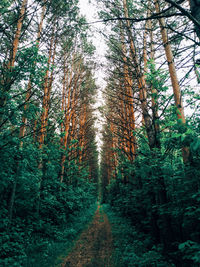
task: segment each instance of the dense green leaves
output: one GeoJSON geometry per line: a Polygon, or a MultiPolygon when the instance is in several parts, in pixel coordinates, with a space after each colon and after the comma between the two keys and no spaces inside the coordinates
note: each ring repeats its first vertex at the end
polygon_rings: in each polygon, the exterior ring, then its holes
{"type": "MultiPolygon", "coordinates": [[[[156,69],[154,62],[150,61],[148,70],[145,77],[149,87],[156,90],[150,90],[149,99],[154,98],[154,104],[150,111],[153,118],[154,114],[153,108],[157,107],[158,115],[154,121],[159,127],[159,131],[157,136],[160,140],[160,147],[149,148],[145,128],[140,126],[133,132],[137,143],[136,158],[131,162],[122,147],[114,150],[117,155],[118,162],[116,170],[109,173],[109,169],[113,168],[111,164],[102,164],[102,196],[102,201],[108,203],[112,210],[110,218],[113,224],[113,234],[116,239],[115,244],[115,258],[117,266],[198,266],[199,262],[199,234],[200,230],[199,223],[200,214],[199,203],[199,190],[200,160],[199,147],[200,149],[199,132],[199,108],[198,103],[194,103],[197,108],[197,112],[192,115],[188,116],[186,124],[180,123],[176,117],[177,109],[171,102],[171,97],[166,83],[168,74],[160,69],[156,69]],[[188,147],[190,151],[189,160],[188,164],[183,163],[182,152],[182,147],[188,147]]],[[[186,88],[184,94],[187,99],[188,103],[193,103],[195,92],[186,88]]],[[[108,153],[107,149],[103,147],[103,153],[108,153]]],[[[120,134],[115,133],[118,138],[121,138],[120,134]]],[[[105,128],[109,126],[109,119],[105,128]]],[[[111,152],[109,157],[114,157],[111,152]]]]}
{"type": "Polygon", "coordinates": [[[89,60],[95,49],[93,44],[87,40],[88,34],[88,28],[85,18],[79,15],[78,0],[40,1],[28,2],[21,26],[19,17],[22,1],[3,0],[0,4],[0,34],[1,38],[0,53],[0,144],[1,151],[0,156],[1,167],[0,172],[0,200],[1,204],[0,219],[0,266],[53,266],[56,258],[65,249],[69,249],[75,237],[88,221],[95,209],[97,172],[97,150],[95,139],[94,118],[90,107],[90,123],[87,129],[90,133],[86,137],[89,145],[80,148],[80,121],[81,100],[86,99],[89,106],[95,93],[96,87],[92,72],[93,63],[89,60]],[[61,125],[66,122],[66,114],[74,111],[74,129],[72,129],[72,121],[67,121],[70,128],[66,147],[62,141],[67,131],[61,131],[61,125]],[[66,102],[69,101],[68,106],[65,111],[61,108],[62,97],[61,93],[64,85],[63,76],[69,79],[65,94],[66,102]],[[84,150],[88,150],[89,158],[83,157],[80,161],[80,152],[84,150]],[[13,47],[17,48],[14,62],[10,65],[13,53],[13,47]],[[71,86],[71,91],[74,96],[66,97],[71,86]],[[61,175],[63,164],[65,169],[61,180],[61,175]],[[63,75],[63,67],[69,72],[63,75]],[[45,131],[43,142],[41,139],[43,131],[45,131]],[[42,120],[45,112],[44,122],[42,120]],[[72,76],[70,81],[70,71],[72,76]]]}
{"type": "MultiPolygon", "coordinates": [[[[34,144],[24,144],[23,148],[17,151],[17,148],[9,147],[1,154],[1,174],[0,191],[2,207],[0,215],[1,217],[1,222],[0,226],[1,230],[1,265],[24,266],[31,266],[26,264],[27,260],[30,264],[32,258],[38,257],[37,252],[41,255],[40,261],[45,254],[49,251],[50,247],[54,245],[54,242],[65,242],[68,238],[69,234],[73,239],[81,227],[81,222],[76,230],[69,225],[75,222],[80,214],[88,210],[95,200],[95,186],[86,181],[87,172],[81,171],[74,166],[68,174],[67,179],[74,181],[72,185],[60,184],[58,179],[59,171],[59,164],[58,159],[60,158],[59,151],[56,147],[52,145],[46,149],[46,158],[43,154],[44,166],[43,174],[38,168],[38,160],[40,152],[34,144]],[[12,191],[14,180],[17,183],[13,219],[11,224],[8,219],[8,207],[10,195],[12,191]],[[39,183],[42,177],[42,189],[40,197],[40,213],[38,217],[37,210],[39,183]],[[72,235],[72,230],[75,231],[72,235]]],[[[47,262],[42,266],[48,266],[47,262]]],[[[84,216],[82,220],[87,220],[84,216]]],[[[48,255],[45,259],[48,260],[48,255]]]]}

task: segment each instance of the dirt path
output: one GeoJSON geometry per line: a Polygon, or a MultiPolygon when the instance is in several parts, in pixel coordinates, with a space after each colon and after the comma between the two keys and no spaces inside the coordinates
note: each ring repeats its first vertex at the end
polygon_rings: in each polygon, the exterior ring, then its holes
{"type": "Polygon", "coordinates": [[[91,266],[98,267],[113,267],[111,258],[112,254],[112,241],[111,228],[108,219],[106,215],[99,205],[94,217],[93,222],[89,225],[88,229],[83,232],[71,252],[63,262],[60,266],[63,267],[93,267],[91,266]]]}

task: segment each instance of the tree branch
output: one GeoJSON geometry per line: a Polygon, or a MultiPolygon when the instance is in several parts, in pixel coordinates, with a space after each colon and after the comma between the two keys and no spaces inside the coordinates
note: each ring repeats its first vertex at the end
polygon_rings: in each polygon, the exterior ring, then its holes
{"type": "Polygon", "coordinates": [[[189,18],[194,24],[200,28],[200,22],[193,16],[192,15],[192,14],[185,9],[183,8],[179,5],[173,1],[171,0],[165,0],[166,2],[171,4],[171,5],[175,7],[180,11],[181,11],[181,13],[189,18]]]}

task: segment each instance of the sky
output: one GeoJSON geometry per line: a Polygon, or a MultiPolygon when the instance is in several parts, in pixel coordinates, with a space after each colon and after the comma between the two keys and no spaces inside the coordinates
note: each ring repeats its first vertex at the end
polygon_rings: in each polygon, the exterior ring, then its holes
{"type": "MultiPolygon", "coordinates": [[[[95,126],[98,130],[96,138],[97,146],[98,146],[98,150],[100,153],[102,142],[102,137],[101,133],[102,127],[103,122],[102,117],[97,108],[103,105],[104,105],[102,94],[102,90],[103,90],[106,84],[105,80],[104,79],[105,76],[104,71],[102,67],[98,67],[96,71],[95,70],[95,75],[96,83],[98,87],[98,91],[96,99],[96,103],[93,107],[98,111],[95,111],[95,116],[97,116],[97,120],[96,121],[95,126]]],[[[98,63],[105,63],[105,59],[106,45],[102,35],[100,35],[99,30],[101,31],[103,30],[105,26],[101,23],[91,24],[92,35],[91,33],[91,40],[92,42],[96,48],[95,56],[97,64],[98,63]]],[[[90,4],[88,0],[80,0],[79,2],[80,10],[81,14],[86,16],[87,21],[88,23],[93,22],[98,20],[97,9],[94,4],[90,4]]]]}
{"type": "MultiPolygon", "coordinates": [[[[96,24],[91,24],[92,32],[92,41],[96,48],[96,59],[98,63],[105,63],[105,53],[107,48],[105,42],[103,38],[98,32],[100,30],[104,32],[105,32],[105,26],[101,23],[94,23],[96,24]]],[[[100,20],[99,19],[97,13],[98,4],[94,5],[94,4],[89,3],[89,0],[79,0],[80,10],[81,13],[86,16],[88,23],[96,21],[100,20]]],[[[103,68],[98,68],[95,73],[96,81],[97,85],[101,88],[98,91],[97,101],[95,107],[96,108],[103,105],[104,104],[102,96],[102,90],[106,87],[106,83],[104,79],[105,76],[103,68]]],[[[98,112],[94,115],[97,115],[98,119],[96,122],[95,127],[98,128],[98,131],[96,139],[99,151],[101,150],[102,140],[102,136],[100,132],[101,132],[103,122],[102,117],[98,112]]],[[[185,111],[186,115],[190,115],[192,114],[192,110],[191,110],[188,105],[186,108],[186,103],[184,103],[185,105],[185,111]]],[[[185,72],[183,73],[179,73],[179,77],[183,76],[184,75],[185,77],[185,72]]],[[[96,1],[91,1],[94,2],[96,1]]]]}
{"type": "MultiPolygon", "coordinates": [[[[92,31],[92,35],[91,39],[96,48],[96,56],[99,63],[104,62],[105,59],[103,58],[105,57],[106,45],[103,36],[102,37],[98,31],[103,31],[105,26],[104,27],[103,23],[95,23],[90,26],[92,31]]],[[[81,14],[85,15],[88,23],[93,22],[99,20],[97,12],[99,12],[98,11],[95,5],[88,2],[90,1],[87,0],[80,0],[79,2],[80,10],[81,14]]],[[[100,74],[101,70],[98,70],[97,79],[98,77],[98,83],[102,86],[101,82],[102,84],[103,82],[105,87],[105,83],[102,77],[104,77],[104,75],[103,70],[100,74]]]]}

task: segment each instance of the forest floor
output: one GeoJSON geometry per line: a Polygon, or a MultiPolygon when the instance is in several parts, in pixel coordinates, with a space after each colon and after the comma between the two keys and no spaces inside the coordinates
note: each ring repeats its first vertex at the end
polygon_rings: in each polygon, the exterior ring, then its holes
{"type": "Polygon", "coordinates": [[[59,266],[61,267],[114,267],[112,260],[113,244],[112,240],[111,227],[107,216],[99,204],[93,219],[86,230],[84,230],[77,241],[69,254],[63,261],[64,262],[59,266]]]}

